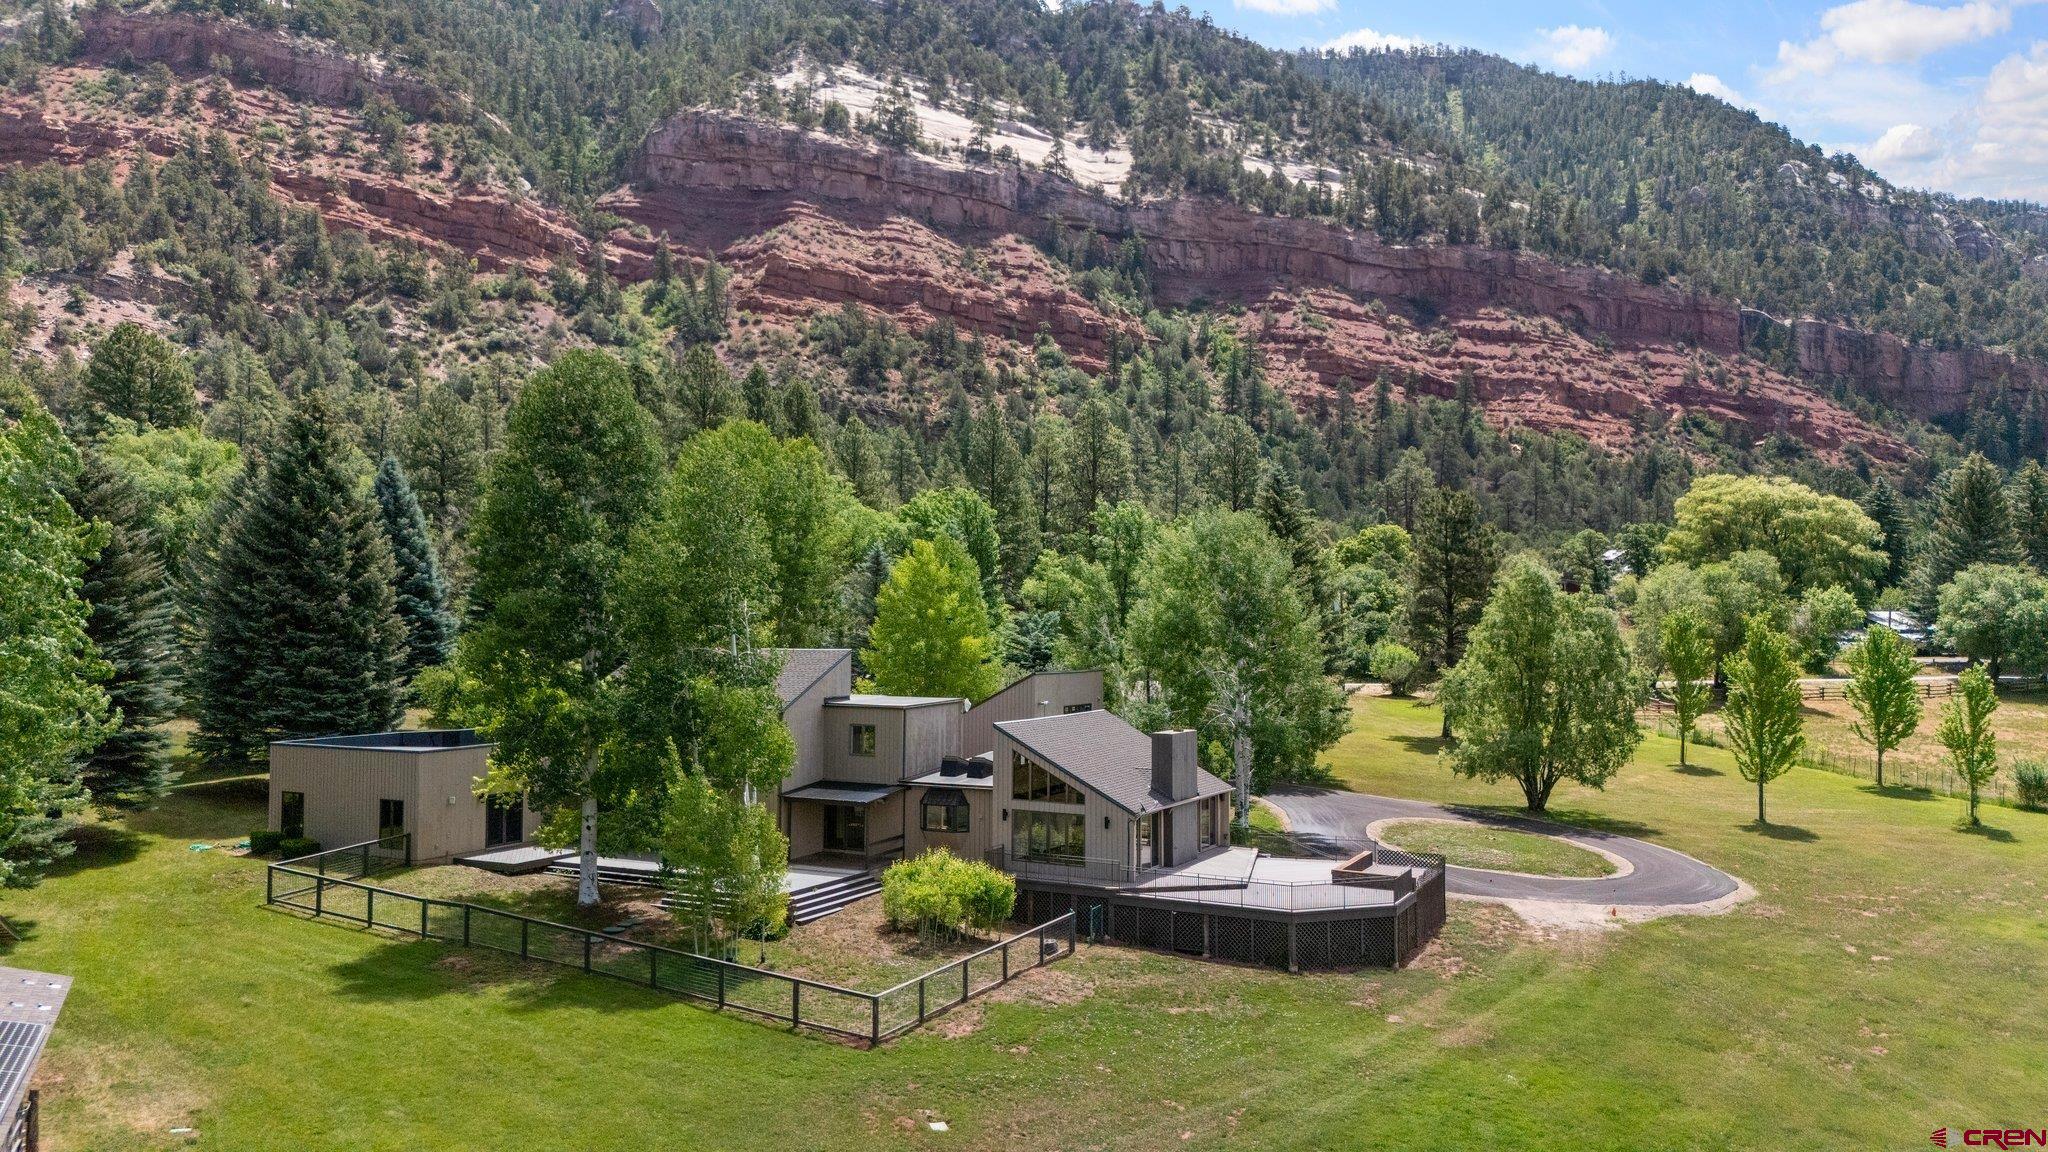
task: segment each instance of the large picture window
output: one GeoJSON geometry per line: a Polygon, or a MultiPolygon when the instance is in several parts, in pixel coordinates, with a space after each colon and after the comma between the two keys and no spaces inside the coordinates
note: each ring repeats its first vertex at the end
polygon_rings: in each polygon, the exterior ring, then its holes
{"type": "Polygon", "coordinates": [[[303,791],[285,791],[282,792],[280,830],[286,838],[299,838],[304,836],[305,820],[305,805],[303,791]]]}
{"type": "Polygon", "coordinates": [[[1012,810],[1013,833],[1012,854],[1018,858],[1079,865],[1086,857],[1085,822],[1082,814],[1012,810]]]}
{"type": "Polygon", "coordinates": [[[405,806],[403,800],[393,799],[379,799],[379,840],[387,840],[404,834],[406,830],[405,825],[405,806]]]}
{"type": "Polygon", "coordinates": [[[1018,753],[1012,752],[1013,787],[1011,797],[1016,800],[1046,801],[1079,805],[1086,802],[1082,792],[1057,775],[1018,753]]]}

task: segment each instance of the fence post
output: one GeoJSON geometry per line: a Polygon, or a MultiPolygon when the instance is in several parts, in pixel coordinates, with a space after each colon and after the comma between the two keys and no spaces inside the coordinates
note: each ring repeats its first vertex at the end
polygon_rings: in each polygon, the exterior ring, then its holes
{"type": "Polygon", "coordinates": [[[274,888],[275,869],[271,866],[266,866],[266,905],[275,903],[274,888]]]}
{"type": "Polygon", "coordinates": [[[592,957],[593,937],[587,931],[584,935],[583,948],[583,971],[589,973],[592,968],[592,957]]]}
{"type": "Polygon", "coordinates": [[[962,977],[962,990],[960,1002],[964,1004],[969,999],[970,991],[970,977],[969,962],[963,959],[961,963],[962,977]]]}
{"type": "Polygon", "coordinates": [[[471,943],[471,905],[465,902],[461,905],[463,910],[463,944],[468,947],[471,943]]]}
{"type": "Polygon", "coordinates": [[[723,965],[717,965],[715,969],[718,973],[717,988],[718,995],[717,999],[718,1007],[722,1010],[726,1003],[726,990],[725,969],[723,965]]]}
{"type": "Polygon", "coordinates": [[[792,1002],[791,1019],[793,1027],[800,1027],[800,994],[802,986],[801,982],[791,979],[791,998],[792,1002]]]}
{"type": "Polygon", "coordinates": [[[880,1039],[880,996],[870,996],[871,1014],[871,1046],[878,1044],[880,1039]]]}
{"type": "Polygon", "coordinates": [[[1037,930],[1038,942],[1038,948],[1032,967],[1038,966],[1044,962],[1046,937],[1044,924],[1041,924],[1037,930]]]}
{"type": "Polygon", "coordinates": [[[529,958],[529,921],[521,919],[521,941],[520,954],[523,961],[529,958]]]}
{"type": "Polygon", "coordinates": [[[322,915],[324,910],[324,876],[316,878],[315,895],[315,912],[316,918],[322,915]]]}
{"type": "Polygon", "coordinates": [[[377,891],[375,887],[366,887],[366,912],[365,923],[366,927],[374,926],[374,898],[377,891]]]}
{"type": "Polygon", "coordinates": [[[1010,977],[1009,952],[1010,941],[1006,940],[1001,945],[1001,962],[1003,982],[1007,983],[1010,977]]]}
{"type": "Polygon", "coordinates": [[[926,997],[925,978],[921,976],[918,981],[918,1020],[921,1025],[926,1017],[926,997]]]}
{"type": "Polygon", "coordinates": [[[1071,912],[1068,915],[1068,954],[1071,955],[1077,951],[1077,926],[1075,914],[1071,912]]]}

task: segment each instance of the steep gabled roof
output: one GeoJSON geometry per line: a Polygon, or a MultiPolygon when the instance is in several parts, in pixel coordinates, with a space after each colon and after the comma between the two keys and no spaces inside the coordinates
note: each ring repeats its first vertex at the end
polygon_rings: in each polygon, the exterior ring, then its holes
{"type": "Polygon", "coordinates": [[[1097,710],[1000,722],[994,727],[1021,745],[1030,755],[1086,788],[1094,790],[1123,811],[1137,815],[1197,799],[1230,792],[1231,785],[1197,767],[1195,795],[1179,801],[1153,790],[1151,738],[1108,710],[1097,710]]]}
{"type": "Polygon", "coordinates": [[[806,648],[777,650],[783,661],[776,685],[778,698],[785,708],[806,693],[843,662],[850,661],[852,653],[849,649],[806,648]]]}

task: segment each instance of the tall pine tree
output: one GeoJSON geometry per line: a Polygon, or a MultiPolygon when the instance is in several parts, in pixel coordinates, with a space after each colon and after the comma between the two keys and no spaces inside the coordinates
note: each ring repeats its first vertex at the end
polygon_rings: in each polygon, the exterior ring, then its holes
{"type": "MultiPolygon", "coordinates": [[[[1886,569],[1882,579],[1884,587],[1896,587],[1904,580],[1907,572],[1908,544],[1905,516],[1897,490],[1881,475],[1870,486],[1861,502],[1862,509],[1882,531],[1882,547],[1886,557],[1886,569]]],[[[1647,573],[1638,569],[1639,574],[1647,573]]]]}
{"type": "Polygon", "coordinates": [[[1973,454],[1951,473],[1942,493],[1930,540],[1923,556],[1916,592],[1917,607],[1930,619],[1935,611],[1940,588],[1972,564],[2016,564],[2022,560],[2022,551],[2012,523],[2011,511],[1997,467],[1981,454],[1973,454]]]}
{"type": "Polygon", "coordinates": [[[373,503],[359,487],[355,456],[318,391],[303,399],[286,423],[207,570],[197,609],[201,642],[193,680],[200,729],[194,746],[212,762],[233,764],[253,759],[269,739],[325,733],[375,731],[390,728],[399,718],[402,684],[399,663],[406,630],[394,611],[394,564],[373,503]]]}
{"type": "Polygon", "coordinates": [[[79,518],[100,524],[108,542],[84,570],[82,592],[90,608],[86,633],[111,671],[103,686],[118,723],[82,762],[84,780],[95,802],[107,807],[136,808],[162,795],[173,780],[162,724],[176,708],[174,653],[176,640],[167,572],[147,526],[149,510],[141,489],[97,452],[87,451],[68,497],[79,518]]]}
{"type": "Polygon", "coordinates": [[[408,682],[422,670],[445,662],[453,651],[457,623],[449,607],[449,593],[424,515],[404,471],[395,459],[388,457],[381,464],[373,487],[383,533],[390,547],[396,567],[395,608],[405,630],[404,652],[400,664],[401,674],[408,682]]]}
{"type": "MultiPolygon", "coordinates": [[[[1412,563],[1409,635],[1427,664],[1439,672],[1448,672],[1462,656],[1470,631],[1481,618],[1498,565],[1500,552],[1496,530],[1486,522],[1476,498],[1463,490],[1437,489],[1427,500],[1417,522],[1412,563]]],[[[1451,736],[1447,712],[1443,736],[1451,736]]]]}

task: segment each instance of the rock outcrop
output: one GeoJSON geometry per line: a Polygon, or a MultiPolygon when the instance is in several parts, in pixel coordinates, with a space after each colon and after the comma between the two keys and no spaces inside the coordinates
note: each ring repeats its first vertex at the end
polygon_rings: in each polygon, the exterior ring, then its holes
{"type": "Polygon", "coordinates": [[[1166,303],[1249,299],[1286,286],[1325,286],[1438,315],[1494,306],[1561,319],[1619,340],[1682,341],[1730,355],[1740,349],[1741,320],[1736,307],[1588,267],[1565,267],[1523,255],[1477,247],[1405,247],[1383,244],[1377,237],[1316,221],[1258,215],[1224,202],[1175,200],[1125,204],[1094,195],[1059,177],[1015,167],[971,168],[910,154],[860,146],[762,122],[710,112],[676,117],[650,134],[633,174],[632,218],[673,235],[699,237],[712,247],[772,222],[780,209],[796,201],[830,205],[834,211],[908,215],[943,232],[1043,237],[1048,226],[1142,239],[1155,292],[1166,303]]]}
{"type": "Polygon", "coordinates": [[[93,8],[79,12],[84,57],[101,63],[161,61],[175,70],[209,71],[217,57],[230,61],[237,75],[257,80],[305,99],[351,106],[372,95],[382,95],[413,116],[444,119],[461,111],[463,102],[424,81],[374,60],[342,54],[329,46],[229,20],[189,13],[126,13],[110,8],[93,8]]]}

